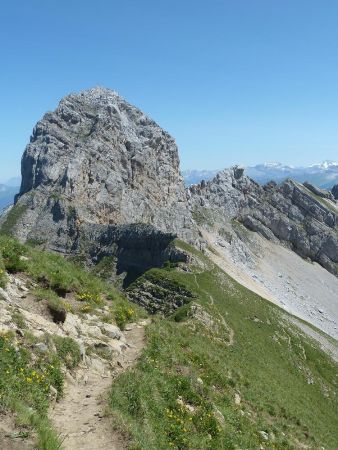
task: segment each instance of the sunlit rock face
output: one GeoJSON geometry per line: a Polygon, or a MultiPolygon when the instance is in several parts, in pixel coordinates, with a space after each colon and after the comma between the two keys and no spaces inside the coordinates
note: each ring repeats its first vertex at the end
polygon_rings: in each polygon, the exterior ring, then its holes
{"type": "Polygon", "coordinates": [[[16,228],[16,233],[23,239],[38,239],[67,251],[74,242],[74,236],[84,223],[120,225],[140,223],[150,224],[160,231],[172,233],[191,242],[195,240],[194,224],[187,206],[183,180],[179,171],[178,150],[174,139],[141,111],[128,103],[114,91],[102,88],[95,88],[65,97],[54,112],[49,112],[37,123],[22,159],[22,182],[18,203],[27,205],[27,209],[21,221],[16,228]]]}

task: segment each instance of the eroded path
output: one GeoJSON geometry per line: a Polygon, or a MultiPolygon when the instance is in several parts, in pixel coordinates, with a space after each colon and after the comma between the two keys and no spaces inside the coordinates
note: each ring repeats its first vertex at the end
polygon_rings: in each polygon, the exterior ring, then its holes
{"type": "Polygon", "coordinates": [[[110,418],[105,415],[109,390],[111,386],[113,378],[133,365],[138,358],[145,344],[145,321],[140,324],[133,324],[124,331],[127,347],[111,364],[100,359],[92,359],[78,368],[74,379],[68,377],[63,398],[55,406],[50,415],[56,429],[60,434],[63,441],[62,449],[67,450],[120,450],[126,448],[123,437],[116,432],[110,418]]]}

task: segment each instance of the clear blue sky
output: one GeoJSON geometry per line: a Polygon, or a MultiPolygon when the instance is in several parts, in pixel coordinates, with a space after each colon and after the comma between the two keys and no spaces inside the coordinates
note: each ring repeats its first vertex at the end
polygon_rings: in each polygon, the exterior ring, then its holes
{"type": "Polygon", "coordinates": [[[100,84],[115,89],[129,101],[144,110],[175,137],[180,149],[182,168],[221,168],[236,163],[248,165],[266,161],[278,161],[298,165],[338,158],[338,2],[322,0],[204,0],[122,0],[81,0],[6,0],[1,3],[0,22],[0,55],[1,59],[0,82],[1,104],[0,131],[0,181],[19,173],[20,158],[35,123],[47,110],[54,109],[61,96],[100,84]]]}

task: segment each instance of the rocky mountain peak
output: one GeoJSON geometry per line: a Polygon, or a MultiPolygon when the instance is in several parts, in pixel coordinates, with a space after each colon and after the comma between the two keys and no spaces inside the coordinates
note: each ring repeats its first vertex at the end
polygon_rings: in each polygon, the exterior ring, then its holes
{"type": "Polygon", "coordinates": [[[31,213],[26,235],[39,228],[42,218],[46,229],[50,229],[46,222],[52,223],[66,221],[69,209],[79,222],[120,225],[134,223],[152,224],[159,230],[174,233],[186,239],[192,239],[193,222],[187,208],[183,180],[179,171],[179,161],[178,150],[174,139],[151,119],[138,109],[127,102],[116,92],[102,87],[97,87],[79,93],[69,95],[62,99],[55,111],[49,112],[37,123],[22,159],[22,182],[18,203],[26,202],[29,196],[33,213],[31,213]]]}

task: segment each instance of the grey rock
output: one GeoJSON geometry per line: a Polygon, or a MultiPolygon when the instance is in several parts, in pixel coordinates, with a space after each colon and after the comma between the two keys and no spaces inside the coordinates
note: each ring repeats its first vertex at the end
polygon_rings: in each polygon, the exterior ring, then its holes
{"type": "Polygon", "coordinates": [[[44,343],[39,343],[35,344],[35,346],[40,352],[45,353],[49,351],[48,346],[44,343]]]}
{"type": "Polygon", "coordinates": [[[135,281],[126,291],[128,298],[132,301],[142,306],[151,314],[159,313],[165,315],[170,315],[178,308],[192,301],[195,296],[191,291],[187,290],[184,286],[169,280],[163,277],[158,277],[148,274],[144,277],[142,277],[135,281]]]}
{"type": "MultiPolygon", "coordinates": [[[[109,248],[106,256],[114,256],[121,251],[121,235],[133,237],[134,244],[141,248],[146,237],[157,238],[168,243],[177,236],[191,243],[197,243],[198,233],[187,204],[183,179],[179,171],[178,149],[172,137],[141,111],[128,103],[114,91],[98,87],[64,97],[54,112],[48,112],[36,125],[22,159],[22,184],[14,206],[8,214],[14,215],[16,222],[11,232],[22,241],[30,240],[62,253],[93,254],[88,237],[94,237],[96,241],[105,241],[105,248],[109,248]],[[140,230],[140,225],[148,227],[145,232],[140,230]],[[125,227],[130,225],[135,225],[129,232],[125,227]],[[155,231],[149,231],[151,226],[155,231]]],[[[146,259],[153,258],[149,249],[141,249],[139,255],[133,253],[133,260],[141,262],[146,252],[146,259]]],[[[6,215],[0,219],[0,224],[6,222],[6,215]]],[[[122,272],[124,266],[116,261],[122,272]]]]}
{"type": "Polygon", "coordinates": [[[54,112],[47,113],[35,127],[29,143],[22,158],[22,182],[18,200],[20,204],[28,200],[31,212],[27,218],[28,224],[27,236],[36,229],[38,221],[44,218],[45,223],[50,222],[66,224],[74,214],[79,222],[106,224],[147,223],[163,231],[175,233],[188,240],[192,238],[192,218],[186,206],[184,186],[179,170],[178,150],[174,139],[141,111],[129,104],[114,91],[99,87],[65,97],[54,112]]]}
{"type": "Polygon", "coordinates": [[[117,340],[121,339],[122,334],[120,329],[118,327],[108,323],[103,323],[101,327],[101,331],[106,335],[112,339],[117,339],[117,340]]]}
{"type": "MultiPolygon", "coordinates": [[[[236,167],[219,172],[213,180],[206,182],[202,185],[194,185],[189,188],[188,201],[193,214],[200,226],[207,228],[216,224],[234,235],[238,235],[243,242],[245,238],[242,231],[238,233],[238,223],[242,223],[246,228],[259,233],[267,239],[287,246],[303,257],[317,262],[334,274],[338,276],[338,210],[328,197],[319,196],[304,186],[292,180],[287,180],[279,185],[270,182],[268,186],[261,186],[243,174],[239,179],[237,174],[238,168],[236,167]]],[[[238,245],[238,239],[233,241],[238,245]]]]}
{"type": "Polygon", "coordinates": [[[269,440],[269,434],[266,432],[262,430],[260,431],[259,432],[260,435],[263,440],[269,440]]]}
{"type": "Polygon", "coordinates": [[[321,196],[319,197],[325,198],[330,200],[334,200],[334,196],[333,195],[330,191],[323,189],[321,189],[308,182],[304,182],[303,185],[312,192],[316,195],[321,196]]]}

